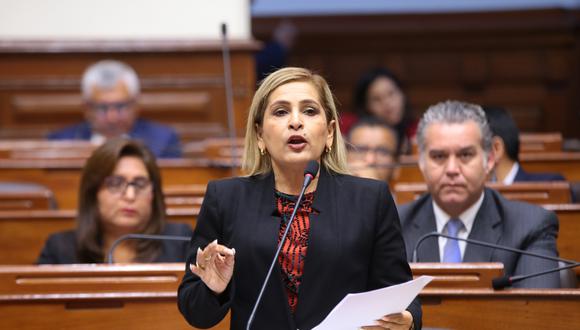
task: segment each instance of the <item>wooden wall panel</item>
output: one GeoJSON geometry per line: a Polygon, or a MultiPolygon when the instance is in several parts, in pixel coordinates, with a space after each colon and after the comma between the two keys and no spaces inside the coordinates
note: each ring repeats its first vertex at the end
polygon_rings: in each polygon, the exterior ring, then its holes
{"type": "MultiPolygon", "coordinates": [[[[467,13],[411,14],[388,14],[345,16],[300,16],[290,18],[299,30],[297,42],[290,56],[290,64],[307,67],[321,73],[328,79],[340,102],[340,111],[351,111],[353,89],[360,75],[371,67],[388,66],[403,79],[413,109],[418,116],[431,104],[448,99],[461,99],[472,102],[501,105],[511,111],[523,131],[562,131],[565,137],[580,137],[580,101],[578,97],[580,74],[580,10],[543,9],[539,10],[467,13]]],[[[261,40],[267,40],[280,17],[253,18],[254,36],[261,40]]]]}
{"type": "MultiPolygon", "coordinates": [[[[212,136],[223,136],[227,131],[227,118],[221,47],[219,42],[168,41],[164,42],[146,41],[108,42],[12,42],[0,41],[0,138],[37,138],[56,128],[83,120],[83,103],[80,93],[80,81],[82,73],[87,66],[96,61],[110,58],[124,61],[133,66],[141,78],[142,94],[140,101],[143,117],[173,125],[180,131],[186,140],[197,138],[200,132],[212,136]]],[[[234,105],[238,132],[242,131],[255,86],[253,54],[260,44],[250,41],[238,41],[231,44],[231,55],[234,105]]]]}

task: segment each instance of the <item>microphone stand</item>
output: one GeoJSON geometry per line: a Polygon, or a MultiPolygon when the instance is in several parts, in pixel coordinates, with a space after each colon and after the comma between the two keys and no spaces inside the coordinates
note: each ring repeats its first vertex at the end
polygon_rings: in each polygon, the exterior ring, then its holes
{"type": "Polygon", "coordinates": [[[222,52],[224,71],[224,81],[226,96],[226,105],[228,121],[229,134],[231,146],[231,163],[232,175],[235,175],[235,160],[237,159],[236,154],[236,139],[235,116],[233,105],[233,87],[231,69],[231,64],[229,48],[227,36],[227,24],[223,22],[221,26],[222,44],[222,52]]]}
{"type": "Polygon", "coordinates": [[[419,247],[424,240],[432,236],[441,237],[462,241],[472,244],[477,245],[483,246],[495,249],[510,251],[511,252],[523,254],[554,261],[561,261],[570,264],[576,263],[576,261],[556,257],[548,256],[510,247],[504,246],[499,246],[496,244],[486,242],[472,239],[465,239],[435,232],[431,232],[424,235],[418,240],[413,251],[413,256],[412,258],[413,262],[417,262],[417,252],[419,247]]]}
{"type": "Polygon", "coordinates": [[[289,220],[286,225],[286,227],[277,249],[262,286],[247,323],[246,330],[250,330],[251,324],[252,323],[266,287],[274,267],[276,263],[281,250],[287,237],[289,231],[292,223],[298,210],[304,194],[308,186],[313,178],[313,176],[307,174],[306,177],[310,179],[305,179],[303,186],[297,200],[293,211],[289,220]]]}

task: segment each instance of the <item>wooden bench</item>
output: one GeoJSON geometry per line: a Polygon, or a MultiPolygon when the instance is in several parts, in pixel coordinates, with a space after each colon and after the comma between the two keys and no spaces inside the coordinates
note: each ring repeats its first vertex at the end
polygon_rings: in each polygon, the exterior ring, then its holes
{"type": "Polygon", "coordinates": [[[165,203],[167,208],[197,208],[201,207],[205,193],[206,189],[206,185],[198,184],[192,184],[190,185],[173,185],[165,186],[163,189],[165,197],[165,203]]]}
{"type": "MultiPolygon", "coordinates": [[[[74,229],[76,225],[76,211],[68,210],[54,210],[50,211],[0,211],[0,264],[31,264],[35,263],[46,240],[50,234],[61,231],[74,229]]],[[[167,209],[168,221],[172,222],[189,223],[194,229],[200,208],[190,208],[186,209],[167,209]]]]}
{"type": "MultiPolygon", "coordinates": [[[[488,183],[487,186],[500,192],[507,199],[523,201],[535,204],[564,204],[571,203],[570,184],[566,182],[518,182],[511,185],[506,185],[499,183],[488,183]]],[[[393,188],[395,197],[398,204],[401,205],[415,200],[427,191],[427,187],[425,183],[396,183],[393,188]]]]}
{"type": "Polygon", "coordinates": [[[17,210],[47,210],[56,208],[56,203],[53,195],[51,191],[46,189],[43,189],[38,191],[20,192],[8,192],[0,191],[0,211],[17,210]]]}

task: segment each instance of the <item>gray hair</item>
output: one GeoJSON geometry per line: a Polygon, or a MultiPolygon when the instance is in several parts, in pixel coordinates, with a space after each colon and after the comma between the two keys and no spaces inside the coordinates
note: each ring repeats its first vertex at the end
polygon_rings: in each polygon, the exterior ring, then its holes
{"type": "Polygon", "coordinates": [[[82,94],[85,100],[87,100],[91,98],[92,91],[95,86],[100,89],[109,90],[114,88],[119,82],[123,82],[127,88],[130,96],[134,98],[137,97],[140,92],[140,86],[139,79],[133,68],[123,62],[112,60],[104,60],[93,64],[86,69],[82,78],[82,94]]]}
{"type": "Polygon", "coordinates": [[[478,105],[459,101],[449,100],[430,106],[425,113],[418,124],[417,138],[420,154],[423,155],[425,148],[425,131],[430,124],[437,123],[452,124],[463,123],[470,120],[475,122],[479,128],[482,137],[481,142],[482,148],[487,155],[491,151],[492,139],[492,134],[483,109],[478,105]]]}

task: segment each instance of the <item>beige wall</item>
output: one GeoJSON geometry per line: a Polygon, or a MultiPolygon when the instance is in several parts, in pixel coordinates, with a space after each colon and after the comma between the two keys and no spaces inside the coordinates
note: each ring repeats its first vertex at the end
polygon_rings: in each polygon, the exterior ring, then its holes
{"type": "Polygon", "coordinates": [[[249,0],[105,0],[0,0],[0,39],[8,40],[79,39],[141,39],[145,38],[158,39],[215,39],[220,37],[220,24],[225,21],[228,25],[229,37],[237,39],[249,39],[251,35],[249,0]]]}

